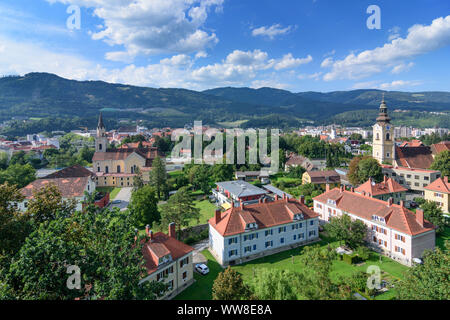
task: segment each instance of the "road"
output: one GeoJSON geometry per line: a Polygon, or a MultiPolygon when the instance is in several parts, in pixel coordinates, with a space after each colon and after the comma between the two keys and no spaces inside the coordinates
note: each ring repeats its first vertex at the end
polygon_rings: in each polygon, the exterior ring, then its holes
{"type": "Polygon", "coordinates": [[[121,202],[122,203],[115,204],[111,204],[107,207],[109,208],[112,208],[116,207],[120,209],[121,211],[126,210],[130,201],[132,190],[132,188],[130,187],[123,187],[116,196],[114,200],[120,200],[121,202]]]}

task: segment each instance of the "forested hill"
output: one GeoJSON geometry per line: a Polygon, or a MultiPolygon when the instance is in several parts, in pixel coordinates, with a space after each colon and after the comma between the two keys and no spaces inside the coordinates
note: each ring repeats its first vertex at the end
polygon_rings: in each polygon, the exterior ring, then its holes
{"type": "MultiPolygon", "coordinates": [[[[303,123],[325,123],[338,120],[345,123],[353,111],[378,108],[382,94],[380,90],[361,90],[324,93],[312,92],[294,93],[284,90],[269,88],[254,89],[246,88],[218,88],[201,92],[183,89],[160,89],[108,83],[100,81],[80,81],[68,80],[49,73],[31,73],[24,76],[12,76],[0,78],[0,121],[8,120],[14,117],[21,119],[32,119],[24,122],[16,122],[2,130],[3,134],[16,135],[33,132],[43,126],[54,126],[40,130],[68,129],[74,121],[73,130],[82,125],[93,128],[99,111],[103,111],[110,124],[117,124],[119,120],[142,120],[143,124],[151,127],[174,126],[183,126],[196,120],[202,120],[205,124],[220,125],[239,125],[243,127],[297,127],[303,123]]],[[[385,96],[390,110],[399,109],[414,111],[450,111],[450,92],[424,92],[420,93],[386,92],[385,96]]],[[[358,123],[374,123],[372,118],[364,119],[364,111],[358,114],[358,123]]]]}

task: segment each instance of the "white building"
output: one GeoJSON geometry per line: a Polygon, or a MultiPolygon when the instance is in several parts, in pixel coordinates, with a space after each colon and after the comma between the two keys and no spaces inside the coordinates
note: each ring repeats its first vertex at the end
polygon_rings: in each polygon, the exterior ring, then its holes
{"type": "Polygon", "coordinates": [[[366,224],[369,230],[368,235],[366,240],[373,249],[405,265],[411,266],[414,258],[421,258],[425,249],[435,249],[435,227],[430,223],[424,219],[423,210],[417,209],[415,214],[403,206],[403,201],[399,206],[393,203],[392,198],[387,202],[350,191],[346,191],[343,187],[330,190],[314,198],[314,210],[319,216],[321,223],[329,222],[334,217],[339,217],[345,214],[349,216],[354,220],[359,220],[366,224]]]}
{"type": "Polygon", "coordinates": [[[298,200],[285,197],[281,200],[276,195],[276,200],[272,202],[266,202],[262,200],[255,204],[246,205],[242,203],[239,208],[232,205],[230,209],[222,213],[218,209],[214,217],[209,220],[209,249],[218,262],[223,266],[238,264],[264,256],[272,254],[319,240],[319,226],[318,215],[306,206],[302,197],[298,200]]]}

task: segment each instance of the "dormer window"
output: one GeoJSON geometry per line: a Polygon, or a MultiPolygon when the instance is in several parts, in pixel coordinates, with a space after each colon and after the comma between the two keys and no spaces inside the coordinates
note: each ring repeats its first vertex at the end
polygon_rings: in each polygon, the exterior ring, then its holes
{"type": "Polygon", "coordinates": [[[372,215],[372,220],[374,221],[378,221],[384,223],[385,223],[385,219],[376,215],[372,215]]]}
{"type": "Polygon", "coordinates": [[[257,224],[255,223],[248,223],[246,226],[246,230],[254,229],[257,228],[257,224]]]}
{"type": "Polygon", "coordinates": [[[332,205],[336,205],[336,201],[331,199],[328,199],[327,202],[327,204],[332,205]]]}
{"type": "Polygon", "coordinates": [[[294,216],[294,220],[303,220],[304,219],[304,215],[300,213],[301,214],[295,214],[294,216]]]}

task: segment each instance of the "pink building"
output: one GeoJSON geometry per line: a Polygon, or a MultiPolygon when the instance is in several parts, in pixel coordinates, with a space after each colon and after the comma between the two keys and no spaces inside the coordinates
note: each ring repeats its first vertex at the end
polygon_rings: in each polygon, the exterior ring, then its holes
{"type": "Polygon", "coordinates": [[[319,214],[319,221],[326,223],[333,217],[338,217],[343,214],[347,214],[354,220],[358,219],[367,225],[369,230],[367,240],[370,246],[375,250],[405,265],[411,266],[414,258],[421,258],[425,249],[435,249],[435,226],[428,221],[424,220],[423,211],[419,209],[414,213],[404,207],[402,200],[400,204],[394,204],[391,197],[388,202],[350,191],[346,191],[343,187],[330,190],[314,198],[314,211],[319,214]]]}

